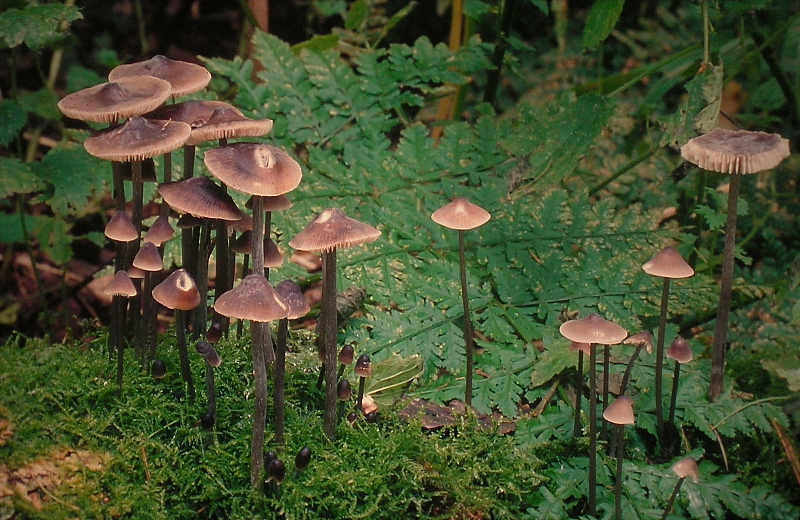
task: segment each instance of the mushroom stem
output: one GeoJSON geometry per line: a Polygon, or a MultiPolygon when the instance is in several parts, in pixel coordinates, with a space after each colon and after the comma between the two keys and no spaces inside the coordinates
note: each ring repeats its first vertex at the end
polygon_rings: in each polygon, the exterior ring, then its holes
{"type": "Polygon", "coordinates": [[[597,439],[596,432],[597,428],[596,421],[597,403],[596,380],[596,356],[595,343],[590,344],[589,371],[589,477],[588,502],[588,514],[591,516],[596,516],[596,485],[597,477],[596,473],[597,469],[597,439]]]}
{"type": "Polygon", "coordinates": [[[284,446],[285,414],[285,359],[288,335],[288,318],[279,319],[276,339],[274,385],[274,410],[275,432],[275,442],[280,446],[284,446]]]}
{"type": "Polygon", "coordinates": [[[674,502],[685,479],[685,477],[680,477],[668,501],[663,514],[660,520],[667,520],[671,511],[674,502]]]}
{"type": "MultiPolygon", "coordinates": [[[[243,259],[242,268],[242,279],[248,274],[249,270],[249,260],[250,254],[245,254],[243,259]]],[[[244,320],[238,320],[237,322],[236,339],[238,340],[243,335],[244,320]]]]}
{"type": "Polygon", "coordinates": [[[176,308],[175,313],[176,331],[177,343],[180,361],[182,377],[188,388],[188,394],[190,403],[194,403],[195,399],[195,392],[186,342],[186,334],[185,311],[176,308]]]}
{"type": "Polygon", "coordinates": [[[578,360],[576,382],[575,386],[576,390],[576,397],[575,414],[573,430],[573,437],[579,437],[581,433],[581,423],[580,419],[583,381],[583,374],[584,354],[582,350],[579,350],[578,355],[578,360]]]}
{"type": "MultiPolygon", "coordinates": [[[[198,233],[197,228],[187,228],[182,230],[181,235],[182,260],[183,268],[186,269],[192,279],[197,280],[197,249],[195,237],[198,233]]],[[[193,178],[193,173],[195,158],[195,146],[184,145],[183,150],[183,180],[193,178]]]]}
{"type": "Polygon", "coordinates": [[[667,313],[669,294],[670,278],[664,277],[662,293],[656,354],[655,377],[655,398],[656,416],[657,432],[659,443],[663,444],[665,437],[665,432],[663,408],[663,371],[664,349],[666,329],[667,313]]]}
{"type": "Polygon", "coordinates": [[[471,407],[473,384],[473,331],[470,314],[467,287],[464,230],[458,230],[459,245],[460,278],[464,316],[464,333],[466,356],[466,379],[465,402],[467,407],[471,407]]]}
{"type": "Polygon", "coordinates": [[[625,440],[624,427],[623,423],[618,425],[615,425],[617,429],[617,452],[616,456],[617,460],[615,483],[615,518],[618,520],[622,520],[621,492],[622,490],[622,474],[624,455],[624,446],[625,440]]]}
{"type": "MultiPolygon", "coordinates": [[[[215,289],[214,293],[215,300],[225,292],[232,289],[232,276],[230,272],[230,264],[229,243],[227,231],[227,222],[218,219],[215,223],[216,270],[215,289]]],[[[215,312],[212,317],[212,322],[220,324],[223,334],[227,334],[229,319],[215,312]]]]}
{"type": "Polygon", "coordinates": [[[210,365],[207,364],[206,369],[206,392],[208,403],[208,412],[216,421],[216,411],[217,407],[216,405],[215,382],[215,377],[214,368],[210,365]]]}
{"type": "MultiPolygon", "coordinates": [[[[603,387],[602,406],[604,410],[609,407],[609,386],[610,380],[609,376],[610,360],[610,345],[604,345],[603,354],[603,387]]],[[[602,421],[600,436],[601,440],[608,440],[608,427],[606,421],[602,421]]]]}
{"type": "Polygon", "coordinates": [[[723,261],[717,317],[715,326],[710,379],[709,398],[712,402],[722,393],[728,328],[732,297],[733,266],[737,217],[738,196],[741,178],[740,174],[732,173],[730,177],[723,257],[723,261]]]}
{"type": "Polygon", "coordinates": [[[366,377],[360,375],[359,380],[359,388],[356,408],[358,412],[363,413],[363,409],[362,407],[363,403],[363,399],[365,388],[365,383],[366,377]]]}
{"type": "Polygon", "coordinates": [[[211,231],[211,223],[208,219],[204,219],[201,228],[199,245],[196,258],[197,262],[196,266],[197,275],[195,279],[200,295],[200,304],[194,310],[194,319],[193,317],[194,328],[192,336],[196,338],[204,336],[207,325],[208,307],[207,303],[208,297],[208,267],[209,259],[213,244],[210,239],[211,231]]]}
{"type": "Polygon", "coordinates": [[[676,403],[677,403],[677,394],[679,386],[680,368],[680,364],[676,359],[675,364],[671,396],[669,412],[668,424],[672,425],[674,424],[676,403]]]}
{"type": "Polygon", "coordinates": [[[639,343],[629,361],[623,376],[623,378],[620,386],[619,395],[626,395],[627,386],[630,380],[633,365],[638,358],[644,346],[644,343],[639,343]]]}
{"type": "Polygon", "coordinates": [[[336,377],[337,368],[336,363],[337,324],[336,305],[336,248],[322,253],[323,274],[322,307],[321,311],[322,329],[322,346],[325,358],[324,368],[325,372],[325,394],[323,420],[323,427],[325,435],[331,440],[335,438],[336,418],[336,388],[337,384],[336,377]]]}
{"type": "Polygon", "coordinates": [[[114,312],[114,318],[115,330],[111,331],[116,350],[117,360],[117,369],[116,380],[119,394],[121,394],[124,368],[124,349],[125,345],[124,330],[125,314],[126,310],[125,301],[122,296],[114,296],[112,299],[112,312],[114,312]]]}

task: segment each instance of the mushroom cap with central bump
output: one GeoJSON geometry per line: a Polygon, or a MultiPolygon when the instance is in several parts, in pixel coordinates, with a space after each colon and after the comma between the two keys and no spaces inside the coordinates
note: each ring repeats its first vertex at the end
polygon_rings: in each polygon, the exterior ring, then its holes
{"type": "Polygon", "coordinates": [[[688,161],[706,170],[732,174],[751,174],[774,168],[784,159],[790,155],[789,141],[777,134],[744,130],[732,130],[717,128],[705,134],[691,139],[681,148],[681,155],[688,161]]]}
{"type": "Polygon", "coordinates": [[[271,145],[260,143],[236,143],[208,150],[204,156],[205,165],[212,174],[233,189],[250,195],[275,196],[289,192],[298,186],[302,177],[302,171],[298,163],[284,151],[271,145]]]}
{"type": "Polygon", "coordinates": [[[634,424],[635,422],[633,410],[633,402],[631,398],[625,395],[622,395],[609,405],[603,413],[603,418],[607,421],[614,424],[621,425],[634,424]]]}
{"type": "Polygon", "coordinates": [[[164,154],[181,147],[192,132],[188,124],[174,121],[152,121],[139,117],[134,117],[117,127],[96,133],[85,140],[84,147],[89,154],[105,160],[123,162],[140,160],[164,154]]]}
{"type": "Polygon", "coordinates": [[[648,354],[652,354],[653,350],[652,338],[652,334],[649,330],[645,330],[630,336],[623,341],[624,344],[637,345],[641,345],[647,350],[648,354]]]}
{"type": "Polygon", "coordinates": [[[65,116],[74,119],[102,123],[114,122],[119,119],[139,116],[150,111],[163,104],[170,96],[171,88],[168,82],[154,77],[144,76],[136,76],[101,84],[81,90],[66,96],[58,102],[58,107],[65,116]]]}
{"type": "Polygon", "coordinates": [[[696,460],[692,457],[687,457],[682,459],[674,464],[671,469],[680,478],[691,477],[695,483],[699,481],[699,472],[696,460]]]}
{"type": "Polygon", "coordinates": [[[134,257],[132,264],[136,267],[145,271],[152,272],[156,272],[162,270],[162,259],[157,247],[153,242],[145,242],[134,257]]]}
{"type": "Polygon", "coordinates": [[[380,236],[381,232],[372,226],[346,216],[342,211],[336,208],[328,208],[315,217],[308,225],[289,242],[290,246],[297,250],[316,252],[329,252],[335,249],[345,248],[360,244],[372,242],[380,236]]]}
{"type": "Polygon", "coordinates": [[[198,306],[201,302],[199,291],[194,281],[185,269],[178,269],[171,274],[162,282],[153,288],[152,295],[155,300],[162,305],[170,309],[186,311],[191,310],[198,306]]]}
{"type": "Polygon", "coordinates": [[[130,277],[126,271],[120,269],[112,278],[103,291],[106,295],[113,296],[133,297],[138,293],[130,277]]]}
{"type": "Polygon", "coordinates": [[[290,280],[284,280],[277,285],[275,289],[278,293],[285,301],[289,307],[289,311],[287,318],[291,320],[305,316],[310,310],[310,306],[306,300],[298,285],[294,282],[290,280]]]}
{"type": "Polygon", "coordinates": [[[289,306],[274,289],[263,275],[251,274],[245,277],[239,285],[221,295],[214,304],[214,310],[220,314],[227,317],[258,322],[266,322],[286,318],[289,312],[289,306]]]}
{"type": "Polygon", "coordinates": [[[690,277],[694,275],[694,270],[683,258],[679,252],[673,246],[668,246],[655,255],[652,259],[642,265],[642,269],[649,275],[664,278],[678,279],[690,277]]]}
{"type": "Polygon", "coordinates": [[[235,221],[241,219],[241,213],[231,196],[209,178],[204,176],[200,176],[180,181],[165,183],[159,186],[158,190],[165,202],[172,208],[179,212],[191,214],[196,217],[216,219],[230,221],[235,221]]]}
{"type": "Polygon", "coordinates": [[[203,142],[208,141],[238,137],[256,137],[266,135],[272,130],[274,120],[268,119],[256,120],[246,117],[236,108],[221,107],[214,110],[204,124],[193,127],[191,135],[185,144],[195,146],[203,142]]]}
{"type": "Polygon", "coordinates": [[[122,78],[133,76],[151,76],[167,81],[170,85],[172,98],[178,97],[201,90],[207,86],[211,79],[209,71],[200,65],[182,61],[173,60],[162,55],[156,55],[149,59],[131,64],[120,65],[111,70],[108,77],[110,81],[117,81],[122,78]]]}
{"type": "Polygon", "coordinates": [[[144,240],[146,242],[151,242],[159,247],[165,242],[171,239],[174,235],[174,230],[170,224],[168,216],[160,215],[153,223],[145,235],[144,240]]]}
{"type": "Polygon", "coordinates": [[[667,357],[676,361],[681,364],[689,363],[693,358],[693,354],[691,349],[687,340],[679,336],[671,343],[666,352],[667,357]]]}
{"type": "Polygon", "coordinates": [[[109,220],[104,230],[104,234],[110,239],[120,242],[128,242],[139,239],[140,235],[126,211],[121,210],[116,212],[114,216],[109,220]]]}
{"type": "Polygon", "coordinates": [[[626,330],[618,325],[606,320],[597,314],[593,313],[582,319],[568,321],[562,324],[559,330],[562,335],[569,340],[581,343],[586,343],[610,345],[617,344],[623,341],[628,335],[626,330]]]}
{"type": "Polygon", "coordinates": [[[486,210],[472,203],[463,197],[459,197],[434,212],[431,217],[434,222],[450,229],[461,230],[469,230],[480,226],[490,220],[491,216],[486,210]]]}
{"type": "Polygon", "coordinates": [[[239,109],[228,103],[220,101],[202,100],[189,100],[177,103],[162,106],[143,115],[146,119],[182,121],[188,124],[194,129],[205,124],[216,110],[220,108],[227,108],[236,111],[239,109]]]}

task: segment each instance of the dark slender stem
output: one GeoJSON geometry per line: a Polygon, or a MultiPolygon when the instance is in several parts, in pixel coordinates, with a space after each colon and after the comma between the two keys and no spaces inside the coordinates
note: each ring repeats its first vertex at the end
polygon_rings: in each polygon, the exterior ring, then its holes
{"type": "Polygon", "coordinates": [[[616,425],[617,431],[617,454],[616,452],[617,461],[615,483],[615,514],[616,520],[622,520],[621,494],[622,488],[622,474],[624,455],[624,448],[625,440],[624,425],[616,425]]]}
{"type": "MultiPolygon", "coordinates": [[[[604,345],[603,350],[603,389],[602,404],[603,410],[607,409],[609,405],[609,386],[610,380],[609,376],[610,362],[610,345],[604,345]]],[[[603,440],[608,440],[608,426],[606,421],[602,421],[600,437],[603,440]]]]}
{"type": "Polygon", "coordinates": [[[208,297],[208,267],[211,250],[213,244],[210,239],[212,223],[207,219],[201,224],[200,239],[197,258],[197,267],[196,284],[200,294],[200,304],[193,310],[194,314],[193,320],[194,328],[192,336],[196,338],[204,337],[206,332],[207,325],[208,309],[207,305],[208,297]]]}
{"type": "Polygon", "coordinates": [[[669,516],[674,502],[678,494],[682,484],[686,477],[680,477],[670,497],[666,506],[663,514],[660,520],[666,520],[669,516]]]}
{"type": "Polygon", "coordinates": [[[676,404],[677,402],[677,394],[679,387],[680,367],[680,363],[677,361],[675,361],[675,365],[673,379],[671,398],[670,403],[668,424],[674,425],[676,404]]]}
{"type": "Polygon", "coordinates": [[[500,9],[500,18],[498,31],[491,60],[493,68],[489,71],[485,88],[483,101],[494,105],[499,84],[504,60],[504,56],[508,45],[508,35],[513,19],[513,15],[515,8],[516,0],[501,0],[500,9]]]}
{"type": "Polygon", "coordinates": [[[575,416],[573,430],[573,436],[577,438],[581,435],[581,405],[583,386],[583,372],[584,354],[582,350],[579,350],[578,355],[578,360],[576,380],[575,386],[576,396],[575,416]]]}
{"type": "Polygon", "coordinates": [[[464,311],[464,331],[466,362],[466,379],[465,402],[467,407],[471,406],[473,389],[473,366],[474,362],[473,358],[474,354],[473,343],[473,332],[470,314],[467,284],[464,234],[463,230],[458,230],[459,242],[460,277],[462,297],[462,303],[464,311]]]}
{"type": "Polygon", "coordinates": [[[208,412],[215,420],[217,407],[216,403],[215,380],[214,368],[207,364],[206,367],[206,392],[208,403],[208,412]]]}
{"type": "Polygon", "coordinates": [[[122,389],[124,366],[124,330],[123,326],[125,318],[125,299],[121,296],[114,296],[112,299],[112,310],[116,315],[117,329],[110,333],[115,334],[114,341],[116,349],[117,361],[117,383],[118,391],[121,395],[122,389]]]}
{"type": "Polygon", "coordinates": [[[732,298],[733,267],[737,220],[737,213],[738,197],[741,175],[737,174],[731,174],[728,198],[727,217],[723,255],[723,263],[717,317],[715,327],[710,378],[709,399],[713,402],[722,392],[729,320],[732,298]]]}
{"type": "MultiPolygon", "coordinates": [[[[243,259],[242,268],[242,278],[248,274],[249,270],[249,255],[245,254],[243,259]]],[[[239,319],[237,323],[237,327],[236,336],[237,340],[242,337],[243,331],[244,321],[239,319]]]]}
{"type": "Polygon", "coordinates": [[[182,377],[187,386],[187,391],[190,403],[194,403],[195,399],[195,391],[192,377],[190,364],[187,347],[185,317],[185,311],[175,309],[176,331],[177,343],[180,361],[182,377]]]}
{"type": "Polygon", "coordinates": [[[280,446],[284,446],[285,414],[285,359],[288,335],[288,319],[281,319],[278,323],[275,357],[274,407],[275,413],[275,442],[280,446]]]}
{"type": "Polygon", "coordinates": [[[665,434],[663,408],[663,364],[665,339],[670,279],[664,278],[663,285],[656,353],[655,378],[655,398],[656,412],[657,430],[659,441],[663,446],[665,434]]]}
{"type": "Polygon", "coordinates": [[[358,393],[357,404],[356,408],[359,413],[363,413],[363,409],[362,407],[363,403],[363,399],[365,387],[365,382],[366,378],[362,376],[359,379],[359,388],[358,393]]]}
{"type": "Polygon", "coordinates": [[[629,361],[625,371],[623,377],[620,387],[619,395],[625,395],[626,393],[628,383],[629,383],[632,371],[632,368],[640,353],[644,345],[641,343],[637,345],[637,346],[634,352],[629,361]]]}
{"type": "Polygon", "coordinates": [[[337,332],[336,297],[336,249],[322,253],[323,267],[323,277],[322,308],[321,313],[324,317],[323,322],[323,344],[325,360],[325,396],[323,420],[324,434],[331,440],[335,438],[336,418],[336,389],[337,383],[336,378],[337,332]]]}
{"type": "Polygon", "coordinates": [[[589,371],[589,438],[590,442],[589,449],[589,469],[588,510],[589,516],[596,516],[597,448],[597,428],[596,421],[597,403],[596,380],[596,352],[594,344],[590,344],[589,371]]]}

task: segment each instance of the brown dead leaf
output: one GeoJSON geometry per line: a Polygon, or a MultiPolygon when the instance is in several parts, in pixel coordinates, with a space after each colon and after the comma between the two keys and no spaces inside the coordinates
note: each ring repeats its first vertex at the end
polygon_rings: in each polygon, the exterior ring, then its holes
{"type": "Polygon", "coordinates": [[[0,446],[4,446],[8,441],[14,434],[11,424],[6,420],[0,418],[0,446]]]}

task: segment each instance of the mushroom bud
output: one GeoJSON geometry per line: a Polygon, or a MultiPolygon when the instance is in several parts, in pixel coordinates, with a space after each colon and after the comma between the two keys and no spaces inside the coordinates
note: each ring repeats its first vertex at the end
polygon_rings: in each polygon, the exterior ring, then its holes
{"type": "Polygon", "coordinates": [[[311,460],[312,452],[310,448],[306,446],[300,449],[297,454],[295,460],[295,467],[298,472],[304,471],[308,466],[311,460]]]}

